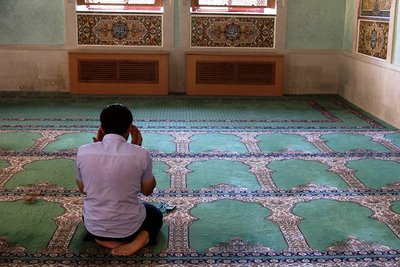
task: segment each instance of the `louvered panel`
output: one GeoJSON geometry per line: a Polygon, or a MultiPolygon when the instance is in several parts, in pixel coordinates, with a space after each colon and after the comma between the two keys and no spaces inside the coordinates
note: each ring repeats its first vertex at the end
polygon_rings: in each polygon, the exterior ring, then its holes
{"type": "Polygon", "coordinates": [[[267,62],[265,63],[237,63],[237,84],[260,84],[273,85],[275,82],[274,78],[275,76],[275,62],[267,62]]]}
{"type": "Polygon", "coordinates": [[[119,61],[111,60],[106,61],[100,60],[95,60],[89,61],[85,60],[79,62],[79,82],[98,83],[104,82],[121,83],[138,83],[147,82],[154,83],[158,82],[158,61],[127,61],[123,60],[119,61]]]}
{"type": "Polygon", "coordinates": [[[163,52],[151,53],[115,53],[105,52],[101,53],[77,52],[69,52],[69,59],[70,83],[70,92],[81,94],[125,94],[156,95],[168,95],[168,77],[169,57],[168,53],[163,52]]]}
{"type": "Polygon", "coordinates": [[[117,65],[117,61],[107,61],[97,60],[93,61],[83,60],[79,62],[79,71],[78,69],[79,77],[79,82],[114,82],[118,80],[117,65]]]}
{"type": "Polygon", "coordinates": [[[235,64],[229,63],[207,62],[197,62],[197,66],[196,69],[197,73],[196,77],[197,79],[197,83],[204,84],[219,84],[223,83],[227,84],[235,82],[235,64]]]}
{"type": "Polygon", "coordinates": [[[275,68],[274,62],[261,63],[257,62],[204,62],[198,61],[196,65],[196,82],[200,84],[238,84],[242,85],[249,84],[262,84],[269,85],[274,84],[275,68]]]}
{"type": "Polygon", "coordinates": [[[119,65],[119,78],[120,82],[145,82],[154,83],[158,82],[158,61],[121,61],[119,65]]]}
{"type": "Polygon", "coordinates": [[[272,53],[242,54],[199,53],[186,53],[186,72],[187,76],[186,83],[186,91],[188,95],[229,95],[252,96],[279,96],[283,94],[283,83],[284,59],[283,55],[272,53]]]}

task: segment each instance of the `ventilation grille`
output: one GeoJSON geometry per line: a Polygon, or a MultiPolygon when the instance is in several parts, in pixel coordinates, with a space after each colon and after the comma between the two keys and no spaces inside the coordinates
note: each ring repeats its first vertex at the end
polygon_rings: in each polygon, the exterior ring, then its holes
{"type": "Polygon", "coordinates": [[[158,83],[159,79],[158,75],[159,71],[159,66],[158,61],[147,61],[125,60],[78,60],[78,80],[82,83],[158,83]]]}
{"type": "Polygon", "coordinates": [[[196,82],[199,84],[218,84],[259,85],[271,85],[275,84],[275,62],[210,62],[196,61],[196,82]]]}

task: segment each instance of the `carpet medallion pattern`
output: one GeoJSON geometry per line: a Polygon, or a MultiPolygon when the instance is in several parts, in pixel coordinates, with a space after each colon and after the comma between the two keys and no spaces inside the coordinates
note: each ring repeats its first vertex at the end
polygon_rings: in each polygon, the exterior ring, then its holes
{"type": "Polygon", "coordinates": [[[24,94],[2,93],[0,100],[0,250],[0,266],[111,266],[339,266],[398,266],[400,262],[400,131],[380,121],[351,105],[338,96],[301,96],[270,98],[242,98],[169,96],[165,97],[76,97],[65,94],[24,94]],[[111,256],[108,251],[85,239],[80,213],[84,196],[76,190],[74,162],[77,147],[90,142],[98,127],[98,116],[103,106],[115,102],[123,103],[132,109],[136,125],[141,129],[144,139],[143,146],[150,150],[154,163],[154,172],[157,179],[157,188],[151,196],[141,198],[150,203],[164,202],[176,206],[175,210],[164,214],[164,222],[157,245],[146,247],[136,255],[127,258],[111,256]]]}

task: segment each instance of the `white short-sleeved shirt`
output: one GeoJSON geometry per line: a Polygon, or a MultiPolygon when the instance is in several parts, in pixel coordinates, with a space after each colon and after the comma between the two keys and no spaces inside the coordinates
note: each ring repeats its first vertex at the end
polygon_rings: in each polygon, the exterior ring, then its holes
{"type": "Polygon", "coordinates": [[[139,146],[127,143],[124,137],[116,134],[108,134],[104,136],[103,141],[81,146],[78,150],[76,160],[77,174],[76,179],[84,183],[84,189],[86,196],[84,200],[83,213],[86,229],[91,233],[98,236],[116,238],[126,237],[137,231],[145,219],[146,212],[138,197],[141,187],[141,180],[153,178],[152,167],[152,161],[147,150],[139,146]]]}

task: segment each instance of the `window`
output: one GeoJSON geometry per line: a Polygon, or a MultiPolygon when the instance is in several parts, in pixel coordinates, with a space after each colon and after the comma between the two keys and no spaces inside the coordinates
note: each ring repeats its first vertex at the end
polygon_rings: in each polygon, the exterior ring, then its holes
{"type": "Polygon", "coordinates": [[[162,0],[77,0],[77,11],[124,11],[128,12],[133,11],[137,11],[162,12],[162,0]]]}
{"type": "Polygon", "coordinates": [[[192,0],[191,2],[192,12],[205,13],[247,13],[270,14],[276,14],[275,0],[192,0]]]}

